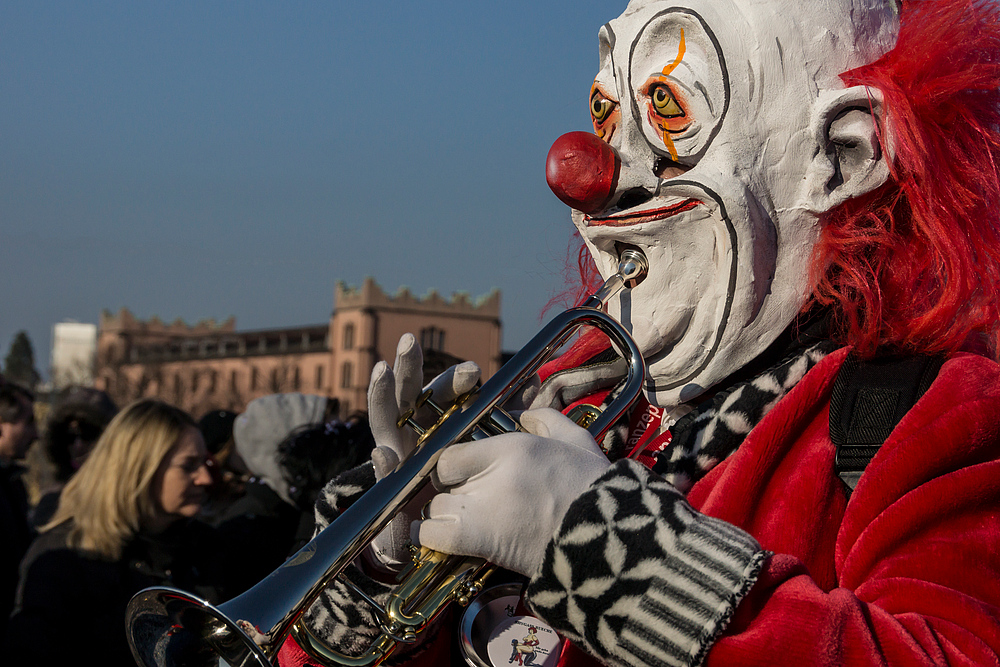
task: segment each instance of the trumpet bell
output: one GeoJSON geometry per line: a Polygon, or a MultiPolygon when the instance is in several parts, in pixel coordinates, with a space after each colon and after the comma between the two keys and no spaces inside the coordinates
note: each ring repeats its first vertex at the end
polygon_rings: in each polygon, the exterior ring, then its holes
{"type": "Polygon", "coordinates": [[[133,655],[142,665],[183,665],[193,667],[271,667],[271,663],[253,638],[211,603],[184,591],[167,588],[145,589],[134,597],[130,605],[131,618],[128,639],[133,655]]]}

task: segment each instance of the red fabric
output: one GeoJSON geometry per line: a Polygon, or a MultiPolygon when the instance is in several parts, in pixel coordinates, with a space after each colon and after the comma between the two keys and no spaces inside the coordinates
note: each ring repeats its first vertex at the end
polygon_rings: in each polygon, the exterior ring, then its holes
{"type": "Polygon", "coordinates": [[[588,654],[571,642],[564,641],[556,667],[599,667],[603,664],[592,656],[588,654]]]}
{"type": "Polygon", "coordinates": [[[705,665],[875,665],[1000,664],[1000,367],[985,358],[963,353],[945,363],[937,380],[889,438],[869,466],[849,502],[834,469],[834,448],[828,436],[828,404],[833,381],[847,352],[845,348],[825,358],[754,429],[739,450],[693,487],[688,497],[694,507],[749,531],[764,548],[775,552],[725,632],[710,651],[705,665]]]}
{"type": "Polygon", "coordinates": [[[304,652],[291,635],[289,635],[281,647],[278,654],[278,663],[280,667],[310,667],[314,664],[310,660],[308,655],[304,652]]]}
{"type": "Polygon", "coordinates": [[[666,450],[672,440],[672,434],[669,430],[658,434],[665,413],[664,409],[650,404],[643,396],[633,409],[633,414],[629,427],[630,428],[626,445],[627,457],[635,460],[648,468],[652,468],[657,461],[657,455],[666,450]]]}
{"type": "Polygon", "coordinates": [[[609,341],[607,335],[595,328],[587,328],[573,344],[569,349],[559,356],[542,365],[538,372],[539,378],[544,383],[554,372],[579,367],[596,355],[609,349],[609,341]]]}

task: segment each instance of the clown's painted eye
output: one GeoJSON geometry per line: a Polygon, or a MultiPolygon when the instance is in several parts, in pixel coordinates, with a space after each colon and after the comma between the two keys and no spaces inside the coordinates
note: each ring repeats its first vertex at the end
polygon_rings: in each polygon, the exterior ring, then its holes
{"type": "Polygon", "coordinates": [[[658,83],[651,87],[649,94],[653,109],[659,116],[666,118],[674,118],[684,116],[685,113],[676,100],[670,89],[666,84],[658,83]]]}
{"type": "Polygon", "coordinates": [[[595,124],[601,124],[610,116],[616,105],[616,103],[606,97],[595,87],[592,91],[590,103],[590,110],[595,124]]]}

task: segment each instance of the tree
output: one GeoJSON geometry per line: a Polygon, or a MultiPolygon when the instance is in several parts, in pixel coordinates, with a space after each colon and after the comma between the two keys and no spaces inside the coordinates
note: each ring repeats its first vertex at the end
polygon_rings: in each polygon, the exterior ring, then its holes
{"type": "Polygon", "coordinates": [[[3,373],[7,380],[34,390],[42,378],[35,367],[34,353],[30,339],[25,331],[20,331],[15,336],[5,359],[3,373]]]}

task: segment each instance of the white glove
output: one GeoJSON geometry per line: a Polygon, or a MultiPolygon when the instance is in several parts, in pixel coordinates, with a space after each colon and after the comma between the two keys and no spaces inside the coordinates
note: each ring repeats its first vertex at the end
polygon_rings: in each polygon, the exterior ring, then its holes
{"type": "MultiPolygon", "coordinates": [[[[373,370],[368,392],[369,422],[377,446],[371,454],[376,480],[381,480],[407,458],[416,446],[417,434],[410,426],[396,427],[399,416],[413,407],[422,390],[423,373],[422,352],[413,335],[404,333],[399,342],[393,371],[384,361],[378,363],[373,370]]],[[[382,564],[395,569],[408,559],[406,545],[410,540],[410,522],[418,517],[422,508],[435,492],[430,483],[372,542],[372,551],[382,564]]],[[[480,368],[474,362],[465,362],[449,368],[430,383],[433,393],[432,401],[445,407],[457,396],[473,388],[480,377],[480,368]]],[[[420,412],[427,419],[429,409],[420,412]]],[[[431,424],[436,417],[432,413],[429,417],[431,424]]],[[[419,414],[414,420],[421,422],[419,414]]]]}
{"type": "Polygon", "coordinates": [[[557,530],[570,504],[578,497],[611,465],[590,433],[556,410],[543,408],[521,413],[520,422],[525,431],[505,434],[477,441],[452,445],[441,454],[436,468],[439,481],[451,489],[434,497],[428,509],[428,519],[414,524],[414,535],[421,545],[447,553],[482,557],[493,563],[530,577],[541,567],[546,546],[557,530]]]}

